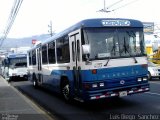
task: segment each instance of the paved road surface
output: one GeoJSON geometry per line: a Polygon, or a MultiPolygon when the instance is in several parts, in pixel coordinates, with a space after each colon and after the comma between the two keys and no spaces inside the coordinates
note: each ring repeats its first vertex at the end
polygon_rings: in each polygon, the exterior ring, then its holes
{"type": "Polygon", "coordinates": [[[53,115],[54,115],[58,118],[56,119],[77,120],[97,120],[118,119],[122,117],[123,117],[124,120],[127,120],[134,119],[134,117],[140,117],[137,119],[143,119],[143,117],[150,118],[148,117],[153,117],[156,119],[158,116],[158,120],[160,119],[160,81],[154,81],[150,82],[151,87],[151,91],[146,93],[134,95],[116,99],[112,99],[97,101],[96,102],[84,103],[74,102],[69,104],[64,101],[60,96],[52,92],[42,89],[34,89],[32,85],[33,84],[28,81],[24,81],[20,82],[12,82],[11,84],[18,89],[35,101],[46,109],[53,115]],[[148,116],[151,114],[153,116],[148,116]]]}

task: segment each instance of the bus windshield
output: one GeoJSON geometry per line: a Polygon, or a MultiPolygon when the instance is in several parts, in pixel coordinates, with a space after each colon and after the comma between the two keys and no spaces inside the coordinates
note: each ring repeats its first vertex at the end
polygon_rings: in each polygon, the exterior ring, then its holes
{"type": "Polygon", "coordinates": [[[83,30],[84,36],[84,44],[89,44],[90,46],[90,50],[89,59],[91,60],[98,59],[111,58],[130,57],[142,56],[145,55],[144,39],[143,32],[142,28],[93,28],[87,28],[83,30]]]}
{"type": "Polygon", "coordinates": [[[27,64],[26,66],[27,62],[26,58],[10,58],[9,61],[9,67],[23,67],[21,66],[26,67],[27,66],[27,64]]]}

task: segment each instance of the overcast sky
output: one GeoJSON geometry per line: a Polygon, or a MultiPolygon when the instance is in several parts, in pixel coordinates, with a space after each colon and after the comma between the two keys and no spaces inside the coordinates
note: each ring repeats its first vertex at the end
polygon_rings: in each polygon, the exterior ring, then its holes
{"type": "MultiPolygon", "coordinates": [[[[113,12],[106,13],[98,12],[97,11],[103,8],[104,4],[104,0],[23,0],[23,2],[17,16],[8,36],[9,37],[19,38],[22,37],[26,37],[34,35],[43,34],[47,34],[49,29],[48,25],[52,20],[53,27],[53,31],[58,32],[59,32],[79,21],[83,19],[90,18],[98,18],[102,17],[102,18],[106,17],[117,18],[129,18],[136,19],[140,20],[144,22],[151,22],[160,23],[160,13],[159,15],[160,7],[160,0],[106,0],[106,7],[111,6],[109,9],[113,12]],[[115,2],[119,2],[119,3],[112,6],[115,2]]],[[[0,35],[1,35],[5,26],[11,10],[14,0],[0,0],[0,35]]]]}

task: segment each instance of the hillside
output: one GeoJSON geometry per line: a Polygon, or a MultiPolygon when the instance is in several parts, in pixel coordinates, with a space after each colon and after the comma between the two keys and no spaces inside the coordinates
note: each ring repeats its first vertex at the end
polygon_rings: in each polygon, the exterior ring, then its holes
{"type": "Polygon", "coordinates": [[[20,47],[26,47],[30,46],[31,48],[32,44],[32,40],[34,39],[39,41],[43,41],[51,36],[44,34],[42,35],[37,35],[29,37],[23,38],[17,38],[19,39],[13,38],[8,38],[5,40],[4,41],[2,46],[1,49],[6,49],[20,47]]]}

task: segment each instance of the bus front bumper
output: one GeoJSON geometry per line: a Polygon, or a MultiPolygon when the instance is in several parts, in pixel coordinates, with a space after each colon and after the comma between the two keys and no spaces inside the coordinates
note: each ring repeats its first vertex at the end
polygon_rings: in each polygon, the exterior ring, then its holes
{"type": "Polygon", "coordinates": [[[85,96],[85,99],[90,100],[96,100],[105,98],[114,97],[123,97],[134,94],[146,92],[150,90],[149,84],[147,82],[146,84],[140,85],[135,85],[123,87],[115,88],[101,90],[91,91],[87,91],[87,96],[85,96]]]}

